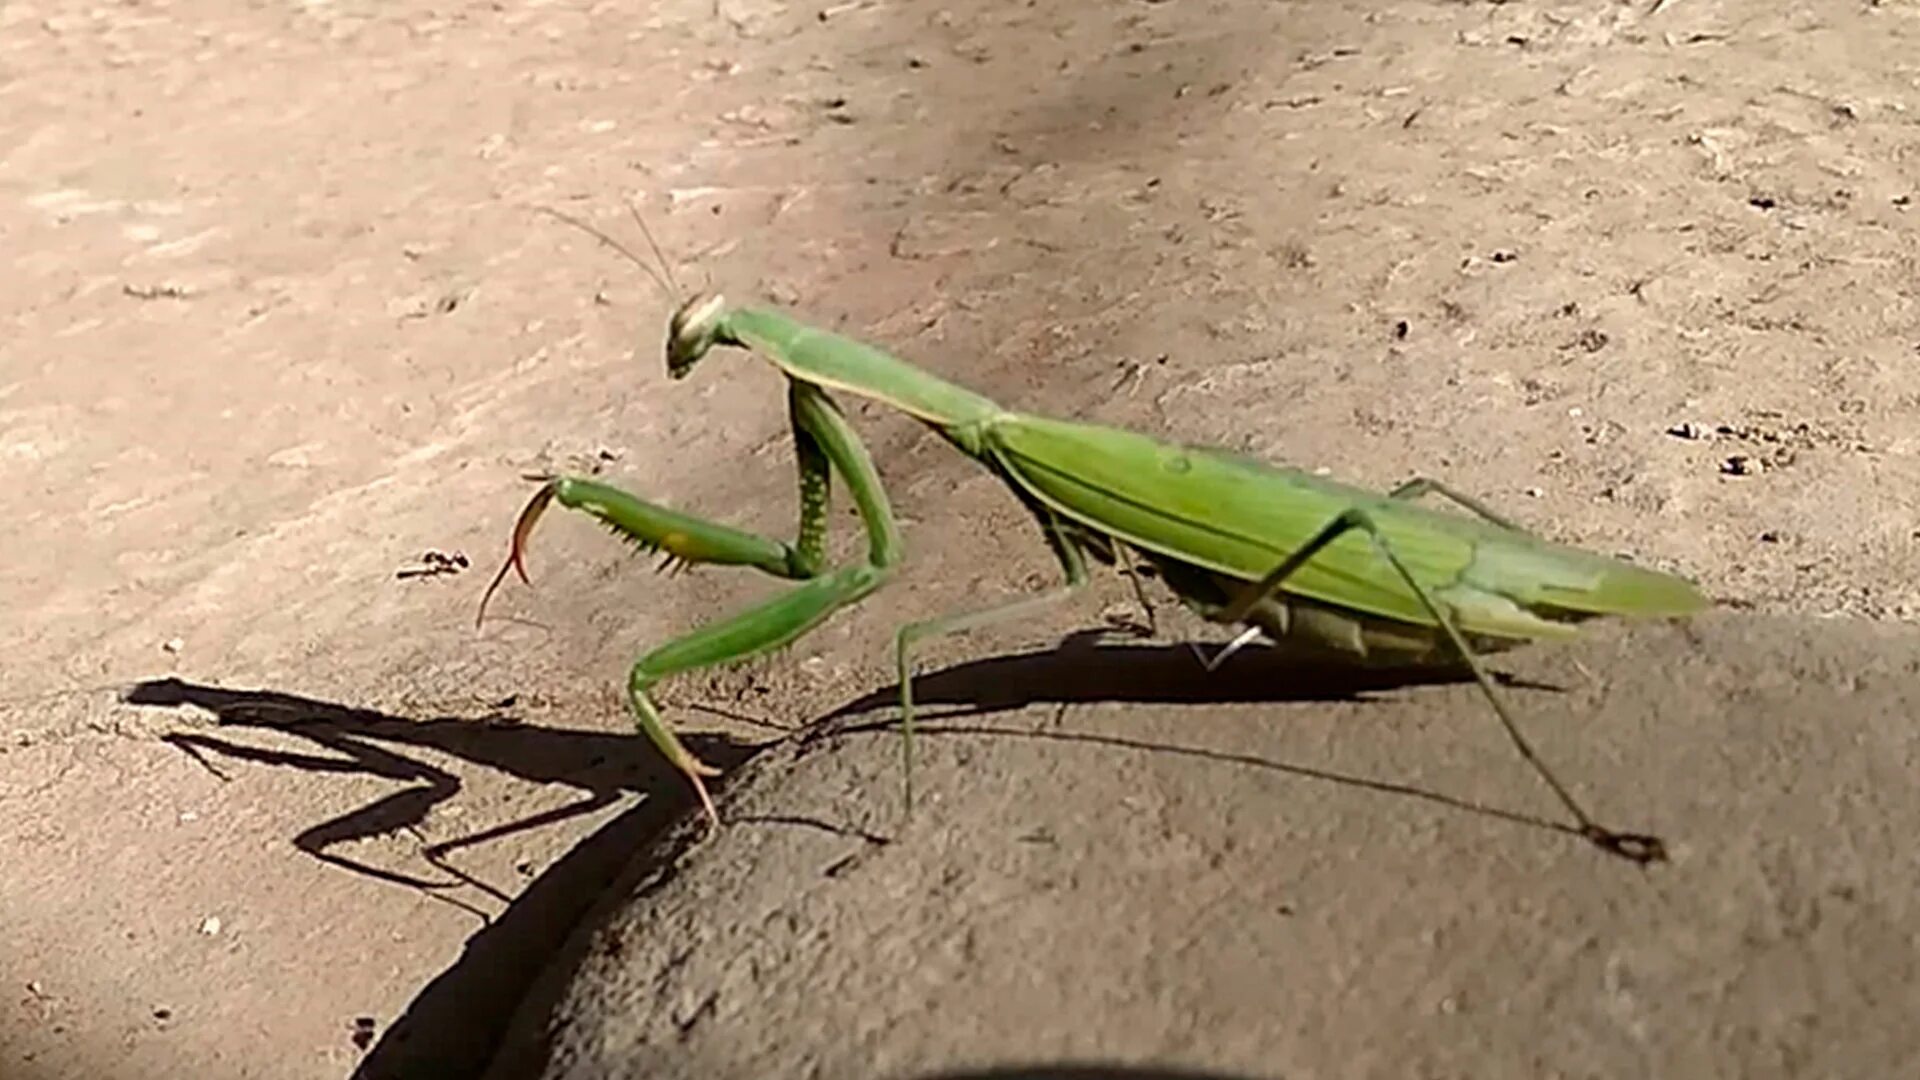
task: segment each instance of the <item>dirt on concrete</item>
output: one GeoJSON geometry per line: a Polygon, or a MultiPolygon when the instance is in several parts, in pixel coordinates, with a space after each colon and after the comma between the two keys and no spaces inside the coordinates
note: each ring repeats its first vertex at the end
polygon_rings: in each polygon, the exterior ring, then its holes
{"type": "MultiPolygon", "coordinates": [[[[1911,642],[1853,624],[1909,622],[1920,607],[1920,243],[1920,8],[1910,2],[849,3],[677,0],[649,5],[14,1],[0,8],[0,539],[0,1074],[13,1077],[469,1075],[486,1061],[525,989],[597,896],[687,812],[686,791],[630,729],[620,687],[637,653],[775,588],[745,572],[658,577],[588,522],[553,515],[530,553],[535,589],[511,586],[478,631],[473,611],[535,470],[572,469],[773,536],[793,527],[792,458],[778,376],[738,355],[670,385],[659,354],[670,302],[635,267],[532,207],[556,207],[633,237],[623,204],[635,201],[687,286],[787,307],[1018,406],[1223,445],[1375,486],[1438,475],[1549,534],[1697,577],[1737,621],[1649,653],[1591,653],[1594,719],[1548,695],[1535,740],[1595,804],[1695,844],[1673,874],[1642,879],[1550,832],[1285,776],[1231,779],[1205,757],[1091,750],[984,734],[928,741],[985,759],[1017,791],[957,802],[957,763],[935,766],[951,808],[901,833],[824,903],[896,911],[831,962],[955,971],[969,953],[906,948],[955,895],[1010,942],[971,945],[983,966],[1052,931],[1108,955],[1038,955],[977,984],[1164,968],[1167,1013],[1228,932],[1250,935],[1211,991],[1227,1003],[1181,1028],[1137,1024],[1136,1045],[1202,1031],[1221,1064],[1277,1043],[1327,1071],[1395,1074],[1418,1054],[1474,1076],[1529,1070],[1497,1021],[1479,1066],[1474,1018],[1664,1006],[1769,1028],[1748,1075],[1885,1075],[1903,1033],[1841,1041],[1890,1013],[1906,799],[1902,717],[1855,712],[1846,670],[1902,671],[1911,642]],[[1731,685],[1753,656],[1822,655],[1819,716],[1744,730],[1731,685]],[[1551,946],[1589,976],[1629,942],[1641,990],[1518,1004],[1556,975],[1487,958],[1503,924],[1537,958],[1552,932],[1591,930],[1551,946]],[[1183,894],[1101,931],[1094,889],[1174,873],[1200,855],[1222,908],[1183,894]],[[1461,983],[1461,1033],[1393,1048],[1366,1038],[1431,987],[1461,983]],[[1247,1020],[1252,1004],[1344,981],[1308,1027],[1247,1020]],[[1768,896],[1813,897],[1850,887],[1790,949],[1768,896]],[[1258,976],[1281,944],[1350,966],[1290,982],[1258,976]],[[1694,670],[1730,689],[1668,708],[1655,692],[1694,670]],[[1127,808],[1158,790],[1195,793],[1172,810],[1127,808]],[[1306,888],[1293,916],[1244,906],[1306,888]],[[1024,813],[1072,843],[1020,841],[1024,813]],[[1176,810],[1187,840],[1147,840],[1176,810]],[[1884,856],[1876,878],[1832,861],[1884,856]],[[1713,977],[1726,994],[1668,999],[1713,977]]],[[[885,691],[897,625],[1038,588],[1057,572],[1021,510],[995,483],[908,419],[850,401],[906,529],[910,562],[893,585],[775,659],[669,684],[668,714],[716,762],[885,691]]],[[[1173,697],[1022,710],[1004,723],[1183,734],[1181,742],[1514,808],[1539,794],[1459,688],[1393,692],[1390,707],[1245,707],[1196,674],[1173,697]]],[[[784,742],[728,787],[765,814],[892,833],[898,771],[879,736],[827,742],[790,766],[784,742]]],[[[785,1039],[799,1060],[836,1061],[801,984],[730,1057],[704,1042],[751,1019],[729,1010],[798,973],[735,975],[686,1035],[720,1072],[785,1039]]],[[[674,887],[770,873],[730,905],[822,889],[820,874],[732,862],[776,843],[787,868],[841,835],[745,823],[691,854],[674,887]]],[[[1130,590],[1109,574],[1076,606],[929,648],[926,671],[1026,655],[1126,611],[1130,590]]],[[[1553,1060],[1571,1076],[1717,1051],[1734,1035],[1634,1029],[1626,1011],[1553,1060]]],[[[1035,1017],[1037,1048],[1147,1014],[1135,986],[1101,1019],[1035,1017]]],[[[966,1019],[865,1044],[917,1069],[966,1019]]],[[[703,903],[652,918],[711,942],[748,908],[703,903]]],[[[1082,679],[1066,661],[1021,676],[1039,686],[1082,679]]],[[[1515,659],[1575,678],[1555,651],[1515,659]]],[[[709,946],[689,987],[726,965],[709,946]]],[[[835,544],[859,543],[844,505],[835,544]]]]}

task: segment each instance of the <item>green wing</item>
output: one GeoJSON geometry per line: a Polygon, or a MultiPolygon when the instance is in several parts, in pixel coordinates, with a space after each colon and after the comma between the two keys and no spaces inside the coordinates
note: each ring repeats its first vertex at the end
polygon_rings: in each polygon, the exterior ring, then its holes
{"type": "MultiPolygon", "coordinates": [[[[1246,581],[1257,581],[1346,509],[1364,508],[1416,580],[1450,607],[1467,631],[1524,638],[1569,632],[1558,620],[1595,615],[1678,615],[1707,606],[1695,587],[1681,578],[1501,528],[1481,519],[1446,512],[1213,449],[1171,444],[1130,431],[1013,413],[996,418],[986,432],[987,449],[1018,483],[1057,512],[1131,544],[1246,581]]],[[[1352,530],[1339,537],[1284,583],[1284,591],[1386,618],[1427,626],[1435,623],[1412,590],[1385,564],[1366,535],[1352,530]]]]}

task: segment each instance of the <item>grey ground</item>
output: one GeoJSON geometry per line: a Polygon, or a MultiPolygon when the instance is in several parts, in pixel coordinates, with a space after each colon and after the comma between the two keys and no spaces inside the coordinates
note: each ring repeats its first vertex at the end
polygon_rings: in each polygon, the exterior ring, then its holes
{"type": "Polygon", "coordinates": [[[1120,702],[1078,702],[1056,723],[1042,682],[1009,696],[1012,672],[955,673],[953,736],[930,739],[931,804],[905,829],[868,794],[871,778],[897,767],[897,737],[875,732],[759,759],[744,772],[727,810],[744,824],[659,866],[591,939],[559,1007],[535,1000],[512,1045],[535,1051],[556,1031],[546,1073],[510,1051],[494,1077],[924,1077],[942,1069],[1073,1061],[1218,1069],[1244,1077],[1857,1077],[1909,1075],[1920,1062],[1920,960],[1914,715],[1920,708],[1920,634],[1852,623],[1717,618],[1597,640],[1565,657],[1613,675],[1600,684],[1521,695],[1550,737],[1551,755],[1592,802],[1614,825],[1667,832],[1674,862],[1644,872],[1516,814],[1559,820],[1550,800],[1510,756],[1471,687],[1426,688],[1334,702],[1286,699],[1338,688],[1254,665],[1225,678],[1227,697],[1266,684],[1272,702],[1138,706],[1173,665],[1122,651],[1054,662],[1101,670],[1120,702]],[[1381,772],[1431,798],[1369,788],[1381,772]],[[1432,801],[1471,791],[1480,811],[1432,801]]]}

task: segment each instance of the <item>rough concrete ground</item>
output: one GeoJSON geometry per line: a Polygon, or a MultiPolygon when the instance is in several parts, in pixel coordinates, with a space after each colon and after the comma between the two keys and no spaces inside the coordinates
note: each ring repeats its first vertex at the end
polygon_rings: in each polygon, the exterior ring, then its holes
{"type": "Polygon", "coordinates": [[[929,690],[953,711],[928,753],[927,803],[908,826],[871,796],[871,777],[897,768],[897,734],[867,731],[772,752],[744,769],[727,810],[737,824],[702,846],[668,845],[599,931],[559,957],[555,986],[531,1001],[492,1077],[929,1077],[960,1068],[1015,1070],[1062,1062],[1210,1069],[1241,1077],[1875,1077],[1910,1075],[1920,1063],[1920,1036],[1907,1021],[1920,1006],[1920,864],[1910,840],[1920,822],[1910,780],[1920,751],[1920,633],[1859,624],[1721,617],[1597,640],[1565,657],[1615,674],[1601,684],[1521,695],[1562,769],[1609,824],[1667,833],[1674,861],[1643,872],[1545,824],[1563,820],[1544,790],[1512,758],[1472,686],[1374,693],[1255,663],[1223,679],[1224,703],[1165,701],[1191,665],[1183,649],[1134,647],[984,661],[942,674],[929,690]],[[1080,670],[1088,681],[1063,693],[1042,668],[1080,670]]]}
{"type": "MultiPolygon", "coordinates": [[[[0,457],[8,481],[0,566],[0,861],[0,1059],[8,1077],[332,1076],[450,1038],[471,1064],[591,896],[684,804],[625,720],[618,685],[637,650],[770,592],[740,573],[656,578],[586,523],[555,518],[534,545],[535,590],[513,589],[478,634],[472,610],[534,468],[590,469],[651,496],[777,535],[792,527],[791,463],[777,378],[739,359],[669,386],[656,353],[669,305],[630,265],[528,207],[558,206],[618,230],[635,198],[686,282],[788,306],[1015,404],[1232,446],[1377,486],[1434,473],[1557,536],[1690,573],[1744,617],[1908,621],[1916,609],[1916,270],[1920,10],[1911,3],[1138,3],[494,5],[14,2],[0,9],[0,457]],[[457,572],[401,578],[433,551],[457,572]]],[[[995,485],[900,417],[855,408],[908,530],[912,563],[894,586],[770,663],[675,684],[671,717],[716,745],[816,720],[891,683],[887,642],[900,622],[1034,587],[1052,572],[1041,545],[995,485]]],[[[1204,841],[1284,845],[1233,872],[1256,897],[1344,856],[1322,895],[1369,896],[1415,878],[1456,882],[1433,916],[1563,928],[1501,903],[1511,860],[1637,889],[1555,838],[1407,800],[1358,797],[1311,836],[1190,807],[1204,841]]],[[[1512,807],[1533,790],[1470,709],[1411,713],[1453,743],[1356,736],[1302,763],[1291,726],[1226,705],[1177,714],[1259,754],[1394,784],[1425,776],[1448,795],[1512,807]]],[[[1621,711],[1572,725],[1551,698],[1536,739],[1602,807],[1634,810],[1639,768],[1709,754],[1727,716],[1621,711]]],[[[1782,800],[1766,828],[1729,824],[1747,779],[1694,771],[1658,821],[1679,835],[1812,846],[1863,801],[1782,800]]],[[[1125,584],[1110,580],[1075,610],[942,644],[928,670],[1044,648],[1126,601],[1125,584]]],[[[1074,762],[1028,800],[1124,839],[1127,768],[1074,762]]],[[[1806,792],[1847,791],[1860,721],[1834,707],[1789,744],[1737,748],[1792,759],[1806,792]]],[[[1705,663],[1741,672],[1742,630],[1718,630],[1720,650],[1594,671],[1609,697],[1705,663]]],[[[848,755],[834,822],[887,813],[896,772],[848,755]]],[[[1076,704],[1061,721],[1152,731],[1175,715],[1151,701],[1076,704]]],[[[1765,937],[1729,957],[1666,940],[1669,988],[1706,962],[1765,967],[1765,937]]],[[[1903,643],[1845,630],[1832,664],[1900,670],[1903,643]]],[[[1882,1014],[1846,981],[1799,1046],[1882,1014]]],[[[1389,920],[1371,953],[1468,963],[1389,920]]],[[[1047,871],[1118,881],[1131,840],[1047,871]]],[[[899,844],[887,847],[911,906],[940,897],[899,844]]],[[[1822,917],[1872,951],[1882,926],[1836,901],[1822,917]]],[[[1761,917],[1755,892],[1694,898],[1740,926],[1761,917]]],[[[1352,1011],[1400,1004],[1432,981],[1412,970],[1352,1011]]],[[[1329,1011],[1317,1054],[1362,1037],[1329,1011]]],[[[1060,761],[983,735],[948,745],[1060,761]]],[[[940,826],[995,846],[999,819],[940,826]]],[[[1810,896],[1833,880],[1784,854],[1810,896]]],[[[1902,799],[1899,769],[1881,771],[1876,798],[1902,799]]],[[[1854,953],[1814,941],[1814,971],[1854,953]]]]}

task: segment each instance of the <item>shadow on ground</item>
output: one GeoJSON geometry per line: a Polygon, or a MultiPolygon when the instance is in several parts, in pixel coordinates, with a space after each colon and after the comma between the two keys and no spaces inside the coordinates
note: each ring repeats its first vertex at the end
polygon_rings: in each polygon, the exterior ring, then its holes
{"type": "MultiPolygon", "coordinates": [[[[925,735],[1012,738],[1090,745],[1187,757],[1259,769],[1424,801],[1521,824],[1579,836],[1579,831],[1563,823],[1503,809],[1411,785],[1250,755],[1098,733],[953,723],[958,719],[1014,711],[1041,704],[1056,705],[1055,726],[1068,708],[1079,703],[1199,705],[1365,701],[1372,695],[1413,687],[1464,683],[1472,678],[1463,668],[1364,667],[1270,649],[1243,650],[1210,673],[1204,670],[1188,645],[1100,645],[1097,631],[1071,636],[1061,648],[966,662],[914,679],[916,707],[943,707],[921,713],[925,735]]],[[[897,726],[894,718],[856,723],[854,717],[897,707],[900,687],[896,684],[872,691],[828,714],[819,728],[801,738],[802,744],[897,726]]],[[[1561,691],[1556,685],[1495,674],[1495,681],[1509,688],[1561,691]]]]}
{"type": "MultiPolygon", "coordinates": [[[[273,691],[224,689],[170,678],[139,683],[125,696],[128,703],[164,707],[193,706],[214,714],[222,727],[247,727],[297,735],[330,753],[307,754],[249,746],[202,732],[174,732],[162,738],[218,772],[211,756],[320,773],[368,774],[412,784],[365,807],[307,829],[292,842],[313,858],[382,880],[432,891],[467,884],[501,895],[443,860],[448,852],[601,810],[632,792],[646,797],[596,831],[548,868],[467,943],[463,955],[432,981],[375,1044],[354,1075],[357,1079],[474,1076],[487,1069],[501,1034],[543,970],[550,980],[571,972],[569,940],[606,896],[629,901],[631,889],[660,874],[699,836],[686,786],[645,741],[625,731],[596,733],[525,726],[502,713],[418,720],[273,691]],[[410,746],[435,751],[537,783],[563,783],[586,791],[580,802],[425,849],[426,858],[455,881],[436,882],[360,863],[328,850],[335,845],[412,828],[462,787],[456,774],[401,752],[410,746]]],[[[1040,705],[1095,703],[1272,703],[1358,700],[1393,689],[1461,681],[1466,676],[1449,670],[1333,667],[1263,649],[1243,652],[1209,674],[1186,645],[1099,645],[1093,633],[1071,636],[1057,648],[962,663],[915,678],[915,693],[930,737],[1021,738],[1097,744],[1141,752],[1189,756],[1420,799],[1542,828],[1568,831],[1564,825],[1406,785],[1240,754],[1097,734],[953,722],[1040,705]]],[[[889,685],[841,706],[795,740],[801,756],[839,739],[895,728],[898,687],[889,685]]],[[[1031,1065],[923,1080],[1114,1077],[1203,1080],[1204,1075],[1083,1065],[1031,1065]]],[[[692,735],[686,741],[704,759],[734,771],[758,751],[733,741],[692,735]]],[[[832,824],[762,817],[734,819],[734,824],[802,824],[851,833],[832,824]]]]}
{"type": "MultiPolygon", "coordinates": [[[[985,715],[1041,704],[1069,705],[1087,703],[1184,704],[1276,703],[1358,700],[1372,694],[1418,686],[1457,683],[1471,679],[1465,668],[1364,666],[1270,648],[1249,648],[1236,653],[1212,672],[1206,671],[1193,647],[1186,644],[1109,644],[1100,630],[1071,634],[1059,647],[965,662],[913,678],[915,705],[953,705],[943,716],[985,715]]],[[[861,713],[896,707],[901,689],[895,684],[876,689],[832,711],[823,719],[831,724],[861,713]]],[[[1556,686],[1501,677],[1503,684],[1529,689],[1558,690],[1556,686]]]]}
{"type": "MultiPolygon", "coordinates": [[[[599,897],[641,851],[692,807],[685,783],[644,742],[624,732],[592,733],[516,724],[502,715],[418,720],[272,691],[224,689],[170,678],[139,683],[125,696],[129,703],[164,707],[190,705],[212,713],[223,727],[250,727],[297,735],[332,753],[328,756],[263,749],[196,732],[176,732],[163,738],[218,772],[208,755],[321,773],[367,774],[414,783],[389,797],[306,830],[292,840],[301,851],[332,865],[393,883],[434,890],[465,883],[509,899],[443,861],[446,853],[597,811],[637,792],[643,799],[595,831],[541,874],[467,942],[462,956],[425,987],[363,1059],[357,1077],[461,1076],[483,1068],[494,1047],[487,1034],[503,1027],[528,985],[599,897]],[[411,828],[462,788],[459,776],[390,747],[428,748],[537,783],[564,783],[587,792],[577,803],[426,849],[427,859],[457,881],[435,882],[360,863],[327,850],[334,845],[411,828]]],[[[706,760],[731,769],[752,753],[738,743],[695,736],[687,744],[706,760]]]]}
{"type": "MultiPolygon", "coordinates": [[[[332,754],[307,754],[255,747],[196,732],[175,732],[162,737],[224,778],[211,756],[320,773],[371,775],[413,784],[370,805],[312,827],[292,839],[295,846],[320,861],[382,880],[428,890],[450,885],[359,863],[329,850],[339,845],[420,825],[435,806],[457,795],[462,785],[457,775],[387,746],[414,747],[436,751],[537,784],[565,784],[587,792],[580,802],[424,849],[429,861],[464,884],[498,892],[465,876],[442,860],[452,852],[611,807],[624,794],[644,794],[650,803],[685,804],[687,795],[680,777],[628,731],[586,732],[526,726],[501,712],[475,717],[440,717],[418,720],[273,691],[224,689],[170,678],[139,683],[125,696],[128,703],[157,706],[193,705],[215,715],[222,727],[250,727],[299,736],[332,754]]],[[[735,767],[752,753],[748,747],[730,740],[692,736],[687,743],[699,756],[724,768],[735,767]]]]}

